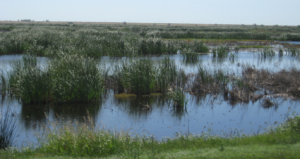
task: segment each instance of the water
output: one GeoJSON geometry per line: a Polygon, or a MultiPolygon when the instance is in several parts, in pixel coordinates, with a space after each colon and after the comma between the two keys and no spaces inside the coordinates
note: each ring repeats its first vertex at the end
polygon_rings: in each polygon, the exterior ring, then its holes
{"type": "MultiPolygon", "coordinates": [[[[15,147],[27,146],[31,144],[36,145],[38,141],[36,137],[44,131],[40,125],[45,125],[50,128],[51,122],[57,121],[62,122],[73,121],[83,122],[83,117],[87,117],[87,110],[94,121],[96,126],[103,126],[107,129],[118,130],[129,130],[132,134],[145,135],[154,135],[157,139],[161,139],[165,137],[174,137],[179,134],[189,133],[194,134],[199,134],[205,132],[215,135],[220,135],[225,137],[232,134],[243,133],[251,135],[264,132],[266,128],[277,125],[285,120],[289,114],[290,116],[293,112],[300,113],[299,101],[276,99],[272,99],[277,105],[265,110],[261,105],[262,101],[246,103],[231,104],[220,96],[213,96],[209,95],[202,97],[198,97],[187,94],[188,103],[185,109],[175,108],[171,106],[169,100],[163,96],[154,97],[150,96],[139,96],[134,99],[116,99],[112,91],[108,91],[101,102],[89,104],[66,104],[56,106],[52,104],[32,105],[23,105],[17,99],[6,96],[1,96],[0,111],[5,112],[8,107],[12,108],[18,118],[20,126],[17,136],[14,143],[15,147]],[[141,106],[148,103],[153,109],[149,111],[142,110],[141,106]]],[[[286,56],[280,58],[277,56],[264,59],[260,57],[259,52],[245,52],[235,53],[235,60],[212,58],[211,54],[201,55],[198,63],[185,63],[181,54],[171,55],[169,57],[174,60],[178,67],[188,73],[196,73],[199,65],[204,66],[210,69],[222,69],[237,75],[241,74],[242,70],[242,65],[248,65],[260,69],[267,69],[275,72],[284,69],[292,68],[297,66],[299,59],[294,57],[286,56]]],[[[110,70],[111,75],[113,72],[113,67],[124,62],[130,62],[131,58],[114,58],[104,57],[99,59],[99,67],[104,67],[110,70]]],[[[6,55],[0,57],[0,63],[2,72],[8,72],[11,70],[10,61],[21,59],[21,55],[6,55]]],[[[47,67],[47,58],[38,57],[38,65],[41,67],[47,67]]],[[[159,61],[162,57],[153,56],[148,58],[159,61]]]]}
{"type": "Polygon", "coordinates": [[[300,45],[300,41],[279,41],[279,43],[287,43],[291,44],[300,45]]]}

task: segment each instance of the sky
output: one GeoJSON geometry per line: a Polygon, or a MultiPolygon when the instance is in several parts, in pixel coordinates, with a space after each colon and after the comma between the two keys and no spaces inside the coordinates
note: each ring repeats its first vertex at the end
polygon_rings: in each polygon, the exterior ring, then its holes
{"type": "Polygon", "coordinates": [[[280,25],[300,25],[300,0],[150,0],[75,0],[0,0],[0,21],[7,20],[11,20],[15,21],[23,19],[30,19],[36,21],[74,21],[91,22],[122,22],[153,23],[184,23],[207,24],[235,24],[280,25]]]}

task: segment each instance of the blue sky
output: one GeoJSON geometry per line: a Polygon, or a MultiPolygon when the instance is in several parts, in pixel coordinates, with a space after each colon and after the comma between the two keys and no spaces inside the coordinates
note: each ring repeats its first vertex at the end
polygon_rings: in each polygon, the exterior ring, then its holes
{"type": "Polygon", "coordinates": [[[55,21],[74,21],[97,22],[135,22],[158,23],[186,23],[209,24],[244,24],[285,25],[300,25],[300,0],[214,0],[129,0],[81,0],[1,0],[0,11],[0,20],[9,20],[32,19],[36,21],[42,21],[46,20],[55,21]]]}

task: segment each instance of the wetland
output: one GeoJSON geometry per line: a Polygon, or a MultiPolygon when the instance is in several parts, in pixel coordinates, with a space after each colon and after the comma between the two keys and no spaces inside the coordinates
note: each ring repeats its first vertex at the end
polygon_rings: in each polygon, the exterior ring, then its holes
{"type": "MultiPolygon", "coordinates": [[[[10,146],[19,148],[40,145],[41,138],[47,130],[53,131],[57,128],[69,124],[74,127],[91,123],[96,128],[111,132],[127,132],[131,137],[142,136],[159,141],[169,138],[176,138],[182,135],[193,135],[206,134],[228,138],[262,134],[279,126],[291,117],[297,116],[300,111],[299,102],[300,97],[299,66],[300,57],[299,44],[299,28],[270,26],[253,27],[249,26],[229,27],[200,27],[156,26],[88,25],[52,25],[38,24],[34,25],[16,24],[1,24],[0,29],[9,27],[10,31],[0,32],[0,55],[1,97],[0,104],[1,114],[9,112],[18,125],[13,141],[10,146]]],[[[8,116],[2,115],[0,120],[4,120],[8,116]]]]}

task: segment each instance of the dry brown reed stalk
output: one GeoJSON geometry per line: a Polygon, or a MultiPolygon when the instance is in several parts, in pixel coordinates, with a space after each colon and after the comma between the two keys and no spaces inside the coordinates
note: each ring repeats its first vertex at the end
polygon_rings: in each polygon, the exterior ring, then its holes
{"type": "Polygon", "coordinates": [[[300,83],[299,79],[300,75],[300,70],[293,69],[289,70],[282,70],[276,73],[271,73],[270,71],[266,70],[257,70],[253,68],[249,68],[244,69],[243,74],[244,79],[255,87],[263,88],[271,92],[274,96],[274,97],[293,98],[299,99],[300,97],[300,83]]]}

